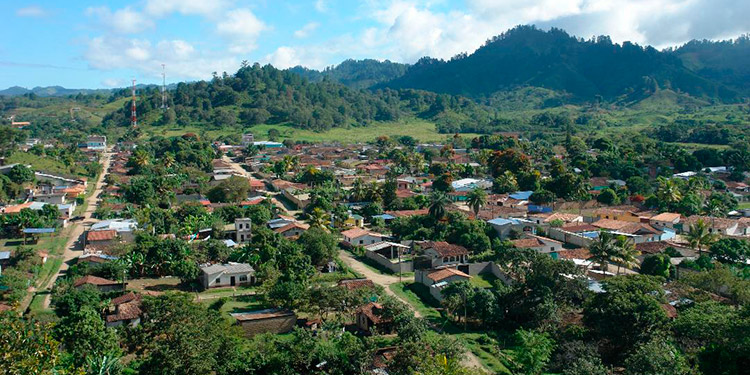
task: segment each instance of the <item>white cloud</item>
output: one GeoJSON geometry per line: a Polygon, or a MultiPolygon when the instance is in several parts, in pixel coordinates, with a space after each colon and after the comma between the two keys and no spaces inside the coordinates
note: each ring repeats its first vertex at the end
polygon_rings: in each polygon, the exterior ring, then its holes
{"type": "Polygon", "coordinates": [[[154,22],[148,17],[128,7],[112,12],[109,8],[105,6],[99,7],[91,7],[86,10],[86,15],[97,18],[97,22],[102,26],[108,28],[117,33],[126,34],[139,33],[154,28],[154,22]]]}
{"type": "Polygon", "coordinates": [[[139,39],[110,36],[92,38],[88,43],[84,58],[88,61],[91,68],[106,71],[120,69],[131,69],[149,77],[159,79],[161,72],[161,64],[166,64],[168,76],[179,77],[183,79],[208,79],[212,72],[234,72],[239,66],[239,62],[235,57],[217,56],[200,52],[189,43],[182,40],[162,40],[155,44],[143,39],[139,39]]]}
{"type": "Polygon", "coordinates": [[[26,7],[20,8],[16,11],[16,15],[20,17],[31,17],[38,18],[47,16],[48,12],[43,8],[37,5],[32,5],[26,7]]]}
{"type": "Polygon", "coordinates": [[[306,38],[320,26],[321,25],[317,22],[310,22],[305,25],[300,29],[294,32],[294,36],[297,38],[306,38]]]}
{"type": "Polygon", "coordinates": [[[107,78],[109,79],[105,79],[100,83],[105,87],[112,88],[121,87],[124,85],[124,81],[122,79],[112,78],[107,78]]]}
{"type": "Polygon", "coordinates": [[[316,0],[315,5],[314,5],[316,10],[319,12],[323,13],[327,11],[329,9],[325,0],[316,0]]]}
{"type": "Polygon", "coordinates": [[[252,11],[246,8],[242,8],[232,10],[226,13],[222,20],[217,23],[216,28],[217,32],[226,38],[230,41],[229,51],[235,54],[241,54],[248,53],[257,48],[256,41],[261,32],[269,28],[268,26],[255,16],[252,11]]]}
{"type": "Polygon", "coordinates": [[[226,0],[147,0],[144,9],[147,14],[154,16],[161,17],[175,12],[185,15],[199,15],[209,17],[217,16],[229,6],[230,2],[226,0]]]}

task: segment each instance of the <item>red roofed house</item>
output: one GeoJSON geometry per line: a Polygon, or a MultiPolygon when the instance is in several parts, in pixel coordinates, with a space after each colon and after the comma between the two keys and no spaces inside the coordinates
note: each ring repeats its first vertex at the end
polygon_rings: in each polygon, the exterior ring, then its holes
{"type": "Polygon", "coordinates": [[[427,241],[421,245],[425,255],[431,259],[431,264],[432,268],[448,265],[454,265],[467,263],[468,259],[468,250],[462,246],[452,244],[442,241],[427,241]]]}
{"type": "Polygon", "coordinates": [[[348,230],[341,233],[343,237],[343,241],[348,244],[354,246],[363,246],[372,244],[383,241],[387,236],[361,228],[354,228],[348,230]]]}
{"type": "Polygon", "coordinates": [[[105,317],[107,327],[114,327],[122,325],[128,325],[135,326],[139,324],[142,312],[140,308],[142,296],[130,292],[114,299],[111,302],[114,307],[114,311],[105,317]]]}
{"type": "Polygon", "coordinates": [[[370,302],[358,308],[356,312],[356,321],[357,326],[360,330],[368,332],[373,331],[377,331],[381,333],[390,333],[392,330],[392,319],[382,317],[383,307],[381,304],[374,302],[370,302]]]}
{"type": "Polygon", "coordinates": [[[298,237],[311,227],[307,224],[297,222],[293,222],[274,230],[275,232],[280,234],[286,238],[298,237]]]}
{"type": "Polygon", "coordinates": [[[442,299],[442,290],[449,285],[456,282],[471,280],[471,276],[454,268],[448,267],[443,268],[424,270],[415,270],[415,281],[420,283],[428,287],[432,296],[440,302],[442,299]]]}
{"type": "Polygon", "coordinates": [[[108,230],[88,231],[86,238],[86,242],[87,246],[91,246],[95,248],[106,248],[114,245],[118,242],[117,238],[117,231],[113,229],[108,230]]]}
{"type": "Polygon", "coordinates": [[[513,246],[516,248],[522,249],[526,248],[535,250],[542,253],[552,253],[557,251],[562,250],[562,242],[557,241],[549,238],[539,236],[531,235],[529,234],[527,238],[512,240],[513,246]]]}

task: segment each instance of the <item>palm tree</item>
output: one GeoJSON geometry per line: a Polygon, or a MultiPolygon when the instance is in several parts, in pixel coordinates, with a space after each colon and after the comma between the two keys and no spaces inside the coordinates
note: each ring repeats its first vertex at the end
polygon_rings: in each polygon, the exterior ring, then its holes
{"type": "Polygon", "coordinates": [[[688,242],[692,248],[697,248],[699,252],[699,255],[702,255],[703,246],[709,245],[716,241],[716,235],[710,232],[707,223],[702,219],[698,219],[694,224],[689,227],[689,230],[686,235],[688,242]]]}
{"type": "Polygon", "coordinates": [[[450,204],[450,200],[447,195],[443,192],[439,191],[434,191],[430,196],[429,213],[432,217],[438,220],[443,219],[446,215],[446,205],[450,204]]]}
{"type": "Polygon", "coordinates": [[[633,267],[636,263],[636,256],[639,254],[635,247],[633,243],[628,240],[625,236],[618,236],[615,242],[616,253],[613,259],[618,265],[617,272],[618,276],[620,271],[621,266],[628,268],[633,267]]]}
{"type": "Polygon", "coordinates": [[[353,201],[358,202],[362,201],[365,198],[366,194],[366,188],[365,188],[363,180],[361,178],[357,178],[354,182],[351,191],[351,197],[353,201]]]}
{"type": "Polygon", "coordinates": [[[589,251],[592,255],[589,260],[599,264],[601,269],[606,273],[607,264],[611,262],[617,253],[617,249],[614,235],[603,230],[599,235],[598,239],[589,246],[589,251]]]}
{"type": "Polygon", "coordinates": [[[147,152],[142,149],[138,149],[134,152],[133,157],[133,159],[135,163],[138,167],[143,167],[149,165],[150,161],[150,156],[147,152]]]}
{"type": "Polygon", "coordinates": [[[682,193],[678,184],[675,180],[662,177],[658,177],[658,186],[656,194],[660,201],[664,202],[665,205],[670,207],[679,202],[682,198],[682,193]]]}
{"type": "Polygon", "coordinates": [[[172,153],[168,152],[163,156],[162,161],[163,165],[167,168],[169,168],[174,165],[175,161],[175,157],[172,153]]]}
{"type": "Polygon", "coordinates": [[[329,214],[320,208],[314,208],[308,215],[308,221],[311,227],[315,227],[323,229],[325,231],[329,231],[327,226],[330,222],[329,218],[329,214]]]}
{"type": "Polygon", "coordinates": [[[475,217],[478,217],[478,213],[481,207],[485,205],[487,201],[487,195],[485,191],[481,188],[477,187],[468,194],[468,200],[467,202],[469,206],[474,211],[475,217]]]}

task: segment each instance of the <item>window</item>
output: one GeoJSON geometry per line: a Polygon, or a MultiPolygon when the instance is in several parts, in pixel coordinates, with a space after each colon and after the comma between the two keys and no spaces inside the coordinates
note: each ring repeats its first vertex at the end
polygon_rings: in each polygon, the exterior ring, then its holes
{"type": "Polygon", "coordinates": [[[215,283],[218,284],[222,283],[221,282],[221,278],[217,278],[215,283]]]}
{"type": "Polygon", "coordinates": [[[449,258],[445,257],[443,259],[444,264],[445,263],[447,263],[449,258]]]}
{"type": "Polygon", "coordinates": [[[364,242],[364,240],[359,240],[359,244],[363,244],[364,242]]]}
{"type": "Polygon", "coordinates": [[[242,282],[246,282],[248,279],[249,278],[245,275],[241,275],[239,278],[239,281],[242,282]]]}

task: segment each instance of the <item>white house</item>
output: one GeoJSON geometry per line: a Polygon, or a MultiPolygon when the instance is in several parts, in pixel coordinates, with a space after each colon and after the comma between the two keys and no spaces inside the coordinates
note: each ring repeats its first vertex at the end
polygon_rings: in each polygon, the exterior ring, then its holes
{"type": "Polygon", "coordinates": [[[217,264],[201,266],[202,274],[200,278],[204,288],[220,287],[242,285],[255,284],[255,271],[249,264],[241,263],[230,263],[224,264],[217,264]]]}
{"type": "Polygon", "coordinates": [[[677,213],[664,212],[654,216],[649,219],[649,223],[654,227],[660,229],[666,228],[675,229],[675,227],[680,221],[681,215],[677,213]]]}
{"type": "Polygon", "coordinates": [[[415,270],[415,281],[420,283],[428,287],[432,296],[440,302],[442,299],[442,290],[449,285],[456,282],[471,280],[471,276],[454,268],[448,267],[444,268],[424,270],[415,270]]]}
{"type": "Polygon", "coordinates": [[[513,243],[514,247],[523,249],[524,248],[533,249],[539,252],[544,253],[551,253],[556,252],[562,250],[563,246],[562,242],[554,240],[549,238],[533,235],[527,235],[527,238],[520,239],[511,241],[513,243]]]}
{"type": "Polygon", "coordinates": [[[388,236],[360,228],[354,228],[349,230],[348,230],[341,233],[343,237],[343,241],[353,246],[364,246],[373,244],[379,242],[383,241],[388,236]]]}

